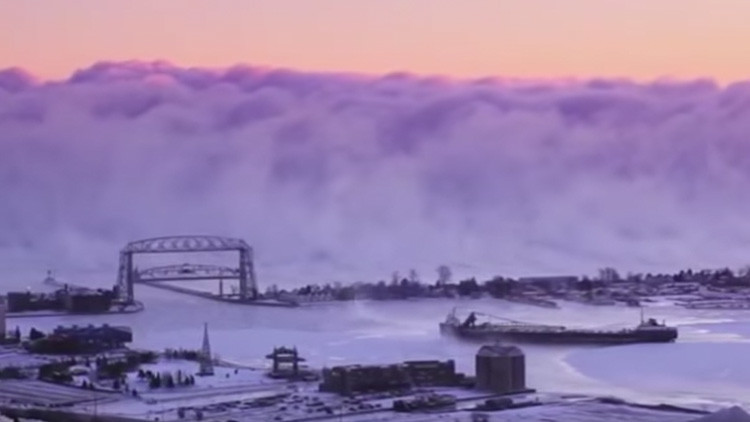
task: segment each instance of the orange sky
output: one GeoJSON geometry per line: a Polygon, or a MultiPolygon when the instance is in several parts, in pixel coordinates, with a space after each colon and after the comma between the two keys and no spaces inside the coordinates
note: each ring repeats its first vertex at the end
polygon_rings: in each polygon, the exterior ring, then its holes
{"type": "Polygon", "coordinates": [[[0,0],[0,67],[21,66],[45,78],[59,78],[99,60],[164,59],[180,65],[221,66],[244,63],[307,69],[376,73],[402,71],[472,77],[493,75],[517,77],[629,77],[638,79],[712,77],[726,82],[750,76],[750,0],[209,0],[76,0],[68,1],[0,0]]]}

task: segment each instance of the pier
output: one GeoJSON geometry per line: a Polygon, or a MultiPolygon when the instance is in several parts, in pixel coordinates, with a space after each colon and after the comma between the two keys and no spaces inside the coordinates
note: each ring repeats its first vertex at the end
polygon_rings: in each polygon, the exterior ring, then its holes
{"type": "Polygon", "coordinates": [[[222,302],[243,305],[277,307],[297,307],[300,305],[295,302],[289,302],[270,299],[265,299],[243,300],[239,297],[235,296],[224,296],[211,293],[169,284],[161,282],[149,281],[142,281],[137,284],[139,284],[177,293],[189,295],[206,299],[222,302]]]}
{"type": "Polygon", "coordinates": [[[17,312],[10,312],[6,313],[6,318],[10,319],[15,318],[26,318],[49,317],[56,317],[72,315],[103,315],[126,314],[138,313],[145,309],[144,305],[139,301],[135,301],[132,303],[124,306],[116,305],[110,310],[105,312],[89,313],[76,313],[61,311],[39,311],[17,312]]]}

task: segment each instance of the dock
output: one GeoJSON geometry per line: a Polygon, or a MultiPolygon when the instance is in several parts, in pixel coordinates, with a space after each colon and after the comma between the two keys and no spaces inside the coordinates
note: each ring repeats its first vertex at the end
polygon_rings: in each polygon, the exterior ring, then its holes
{"type": "MultiPolygon", "coordinates": [[[[74,315],[99,315],[130,314],[140,312],[144,310],[144,306],[142,302],[138,301],[134,301],[131,303],[125,303],[120,301],[114,300],[108,310],[99,310],[90,312],[86,312],[73,310],[50,310],[48,309],[42,310],[20,311],[6,312],[6,318],[27,318],[50,317],[56,317],[74,315]]],[[[49,272],[47,277],[42,283],[48,287],[60,290],[81,291],[97,292],[98,290],[94,288],[59,281],[53,278],[49,272]]]]}
{"type": "Polygon", "coordinates": [[[275,307],[283,307],[287,308],[300,306],[295,302],[289,302],[270,299],[242,300],[238,297],[234,296],[220,296],[213,293],[167,284],[160,282],[139,281],[138,284],[173,292],[221,302],[241,305],[275,307]]]}

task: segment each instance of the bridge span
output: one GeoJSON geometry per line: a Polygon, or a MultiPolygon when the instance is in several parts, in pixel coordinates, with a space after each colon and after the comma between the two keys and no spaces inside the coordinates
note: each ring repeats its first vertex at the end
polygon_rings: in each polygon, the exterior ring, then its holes
{"type": "Polygon", "coordinates": [[[241,275],[239,269],[223,266],[199,264],[186,264],[159,266],[137,271],[134,280],[135,283],[144,283],[170,281],[195,281],[206,280],[239,279],[241,275]]]}

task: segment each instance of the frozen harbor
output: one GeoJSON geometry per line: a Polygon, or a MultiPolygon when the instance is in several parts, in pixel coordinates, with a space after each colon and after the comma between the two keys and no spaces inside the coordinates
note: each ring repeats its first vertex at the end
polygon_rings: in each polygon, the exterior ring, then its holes
{"type": "MultiPolygon", "coordinates": [[[[491,299],[469,300],[428,299],[409,301],[336,303],[293,309],[256,308],[214,302],[140,286],[137,293],[147,308],[140,314],[98,316],[95,322],[131,325],[135,331],[134,346],[158,350],[173,347],[197,347],[201,339],[203,322],[208,322],[214,351],[224,360],[253,367],[266,367],[264,356],[276,345],[296,345],[313,367],[349,363],[381,363],[417,359],[455,359],[459,370],[471,373],[476,346],[441,337],[436,326],[455,305],[523,321],[581,326],[632,326],[638,323],[639,310],[623,307],[593,306],[563,302],[561,309],[546,309],[491,299]]],[[[750,324],[750,312],[711,310],[690,310],[669,306],[654,306],[646,309],[647,315],[681,327],[678,343],[608,347],[524,346],[528,364],[528,384],[541,391],[609,395],[645,403],[669,403],[710,408],[734,404],[750,405],[750,368],[742,357],[750,355],[750,339],[747,335],[750,324]]],[[[8,321],[11,327],[50,329],[59,324],[87,324],[94,321],[84,316],[66,316],[59,318],[27,318],[8,321]]]]}

